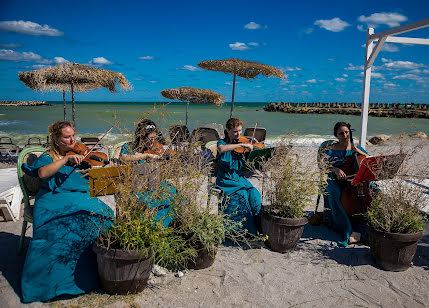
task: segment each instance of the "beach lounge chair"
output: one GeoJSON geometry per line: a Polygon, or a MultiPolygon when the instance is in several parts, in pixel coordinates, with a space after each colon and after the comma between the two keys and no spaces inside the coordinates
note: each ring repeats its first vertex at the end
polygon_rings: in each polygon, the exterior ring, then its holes
{"type": "Polygon", "coordinates": [[[213,128],[203,127],[199,127],[195,129],[194,129],[192,133],[190,138],[191,142],[200,142],[204,145],[211,141],[216,141],[220,139],[220,138],[219,134],[217,130],[213,128]]]}
{"type": "Polygon", "coordinates": [[[22,254],[23,245],[28,222],[33,223],[33,212],[32,205],[30,202],[30,198],[35,196],[40,188],[42,184],[42,180],[38,178],[34,178],[24,173],[21,168],[23,163],[31,164],[36,158],[46,151],[46,148],[40,147],[34,147],[25,149],[19,154],[17,166],[17,173],[20,187],[22,191],[23,195],[24,207],[23,222],[19,246],[18,250],[18,254],[22,254]]]}
{"type": "Polygon", "coordinates": [[[22,192],[19,186],[15,186],[1,193],[0,194],[0,216],[3,216],[4,221],[13,221],[15,222],[19,220],[20,211],[21,203],[23,196],[22,192]]]}
{"type": "Polygon", "coordinates": [[[172,125],[174,126],[169,126],[168,130],[171,141],[172,144],[176,144],[176,145],[184,142],[188,142],[190,134],[188,129],[186,125],[172,125]]]}
{"type": "Polygon", "coordinates": [[[262,127],[256,127],[256,131],[254,127],[246,127],[243,135],[249,139],[253,138],[251,137],[253,136],[257,141],[258,142],[262,143],[265,141],[266,137],[266,129],[262,127]],[[254,132],[254,136],[253,134],[254,132]]]}
{"type": "Polygon", "coordinates": [[[19,147],[13,143],[11,138],[9,137],[0,137],[0,155],[3,157],[13,156],[17,156],[19,153],[19,147]]]}
{"type": "Polygon", "coordinates": [[[42,144],[41,139],[38,137],[30,137],[27,142],[24,146],[23,149],[33,147],[45,147],[42,144]]]}

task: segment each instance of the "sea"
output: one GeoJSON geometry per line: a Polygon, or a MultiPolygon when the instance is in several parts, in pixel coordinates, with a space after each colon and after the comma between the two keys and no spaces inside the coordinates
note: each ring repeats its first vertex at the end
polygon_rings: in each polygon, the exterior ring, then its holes
{"type": "MultiPolygon", "coordinates": [[[[95,136],[100,137],[115,123],[115,127],[103,140],[105,144],[112,145],[118,142],[131,140],[135,124],[143,118],[150,118],[160,126],[164,134],[168,136],[168,126],[175,124],[184,124],[186,115],[186,103],[178,102],[165,103],[149,102],[89,102],[79,101],[75,103],[77,135],[81,137],[95,136]]],[[[349,122],[354,130],[354,135],[356,142],[359,136],[360,116],[305,114],[290,114],[279,112],[267,112],[262,109],[267,103],[235,103],[233,116],[239,118],[245,122],[244,127],[264,127],[267,131],[267,143],[275,143],[285,136],[298,145],[316,147],[325,140],[333,138],[333,127],[337,121],[349,122]]],[[[0,106],[0,137],[9,136],[16,145],[24,146],[30,137],[38,137],[45,141],[48,133],[48,127],[52,122],[64,119],[63,102],[50,101],[48,106],[0,106]]],[[[429,119],[408,119],[369,117],[367,130],[368,138],[381,134],[392,135],[411,134],[417,132],[423,132],[429,135],[429,119]]],[[[190,131],[197,127],[211,123],[217,123],[225,125],[230,113],[230,104],[226,103],[219,107],[211,105],[199,104],[189,104],[188,125],[190,131]]],[[[66,116],[69,121],[72,117],[71,103],[67,102],[66,116]]]]}

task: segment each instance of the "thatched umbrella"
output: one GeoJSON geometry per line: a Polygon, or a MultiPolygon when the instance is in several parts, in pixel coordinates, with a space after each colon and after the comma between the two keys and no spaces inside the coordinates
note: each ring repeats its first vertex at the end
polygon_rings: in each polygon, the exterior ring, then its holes
{"type": "Polygon", "coordinates": [[[130,83],[121,73],[70,62],[27,72],[19,72],[19,79],[28,87],[34,90],[41,91],[63,91],[64,115],[64,119],[66,119],[65,96],[65,92],[71,92],[72,98],[72,113],[73,123],[75,123],[74,91],[84,92],[102,87],[108,88],[110,92],[115,93],[117,85],[126,90],[130,89],[130,83]]]}
{"type": "Polygon", "coordinates": [[[276,77],[284,79],[284,74],[281,70],[274,67],[263,64],[256,62],[232,58],[224,60],[219,60],[203,61],[198,64],[201,68],[214,71],[220,71],[226,73],[230,73],[234,74],[233,78],[233,82],[232,95],[230,117],[232,117],[233,110],[234,106],[234,101],[235,83],[236,75],[247,79],[251,79],[255,78],[259,74],[268,77],[276,77]]]}
{"type": "Polygon", "coordinates": [[[188,125],[188,112],[189,102],[200,104],[206,103],[215,105],[219,106],[222,105],[224,97],[218,93],[210,90],[205,89],[201,89],[190,87],[182,87],[178,88],[166,89],[161,91],[162,96],[169,99],[176,99],[182,101],[187,101],[186,110],[186,125],[188,125]]]}

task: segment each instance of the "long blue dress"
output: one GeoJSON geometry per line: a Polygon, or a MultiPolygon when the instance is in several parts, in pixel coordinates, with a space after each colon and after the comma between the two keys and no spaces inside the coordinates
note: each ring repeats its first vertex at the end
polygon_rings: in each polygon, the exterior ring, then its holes
{"type": "MultiPolygon", "coordinates": [[[[352,231],[352,226],[349,218],[341,203],[341,190],[336,179],[335,173],[333,172],[328,174],[327,186],[325,187],[324,202],[324,207],[330,210],[326,212],[328,216],[327,217],[333,228],[340,236],[341,239],[338,242],[339,245],[344,247],[348,246],[348,242],[352,231]]],[[[329,164],[335,167],[339,167],[345,164],[346,158],[347,157],[353,154],[351,150],[339,150],[329,149],[325,151],[327,158],[329,164]]],[[[369,154],[359,145],[356,147],[363,152],[369,154]]]]}
{"type": "MultiPolygon", "coordinates": [[[[30,243],[25,262],[21,279],[22,301],[26,302],[45,301],[64,294],[76,295],[98,289],[96,257],[91,248],[98,234],[110,226],[113,212],[107,205],[95,198],[90,198],[87,180],[71,166],[63,166],[53,176],[43,179],[43,184],[35,198],[33,217],[33,238],[30,243]]],[[[34,177],[38,177],[38,169],[53,162],[51,156],[45,152],[30,166],[23,164],[22,168],[25,173],[34,177]]]]}
{"type": "MultiPolygon", "coordinates": [[[[226,197],[224,199],[225,213],[229,215],[231,219],[239,223],[242,222],[243,228],[248,230],[248,232],[255,234],[257,230],[255,217],[259,214],[261,207],[261,196],[259,192],[240,172],[240,170],[243,165],[242,155],[238,155],[231,151],[220,153],[218,150],[217,159],[219,165],[216,182],[217,187],[223,191],[226,197]]],[[[228,144],[223,140],[218,140],[217,146],[228,144]]]]}
{"type": "MultiPolygon", "coordinates": [[[[153,197],[153,191],[147,191],[143,193],[139,192],[140,201],[145,204],[152,208],[157,208],[157,212],[155,215],[155,222],[161,221],[164,227],[168,227],[170,223],[174,218],[174,213],[171,204],[173,205],[176,194],[176,189],[170,185],[164,182],[161,183],[163,192],[161,200],[157,200],[157,199],[153,197]]],[[[121,147],[120,155],[135,155],[135,151],[126,144],[121,147]]],[[[139,160],[138,163],[146,163],[146,160],[139,160]]]]}

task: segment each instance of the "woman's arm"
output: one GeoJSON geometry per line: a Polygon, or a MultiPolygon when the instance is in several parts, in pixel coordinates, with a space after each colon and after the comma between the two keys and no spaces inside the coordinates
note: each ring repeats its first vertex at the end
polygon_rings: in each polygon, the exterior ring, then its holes
{"type": "Polygon", "coordinates": [[[135,154],[121,154],[120,156],[120,160],[127,162],[137,161],[145,159],[159,159],[160,157],[159,155],[146,153],[137,153],[135,154]]]}
{"type": "Polygon", "coordinates": [[[49,164],[39,168],[38,171],[38,176],[43,179],[43,178],[47,178],[52,176],[53,175],[62,167],[68,162],[78,165],[81,163],[84,157],[83,155],[71,155],[69,156],[65,156],[49,164]]]}
{"type": "Polygon", "coordinates": [[[218,151],[221,153],[224,153],[230,151],[232,151],[238,148],[242,147],[246,147],[250,149],[251,151],[253,150],[253,146],[252,144],[244,143],[238,143],[236,144],[219,145],[218,147],[218,151]]]}

